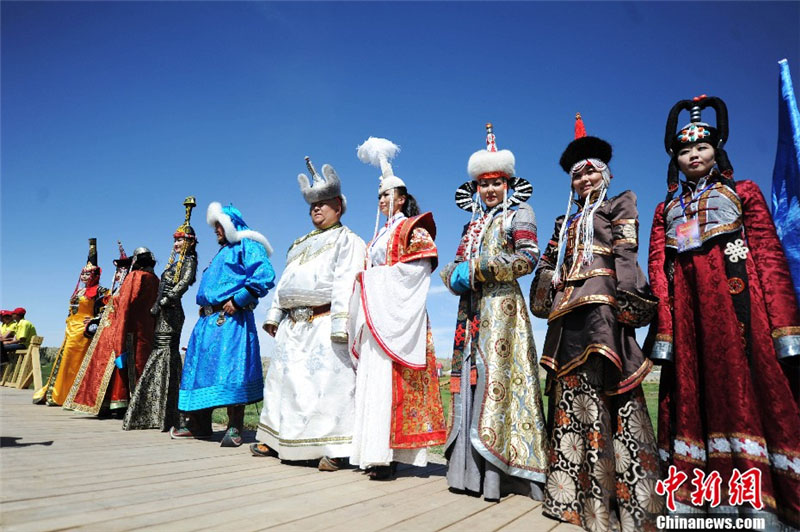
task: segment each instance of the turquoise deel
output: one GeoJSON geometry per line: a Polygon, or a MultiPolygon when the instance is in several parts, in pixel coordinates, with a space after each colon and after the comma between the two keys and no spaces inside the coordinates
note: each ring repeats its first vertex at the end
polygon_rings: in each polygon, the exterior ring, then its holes
{"type": "MultiPolygon", "coordinates": [[[[263,382],[260,352],[256,326],[252,310],[241,310],[232,315],[225,315],[224,323],[218,324],[219,313],[200,317],[191,335],[185,359],[179,397],[179,411],[191,411],[227,405],[251,403],[262,400],[263,382]]],[[[274,285],[275,274],[264,247],[258,242],[245,238],[240,242],[223,246],[203,274],[196,300],[198,305],[219,305],[232,298],[241,307],[257,303],[274,285]]]]}
{"type": "Polygon", "coordinates": [[[451,289],[458,294],[463,294],[469,292],[471,288],[470,281],[470,276],[469,263],[465,261],[456,266],[451,276],[451,289]]]}

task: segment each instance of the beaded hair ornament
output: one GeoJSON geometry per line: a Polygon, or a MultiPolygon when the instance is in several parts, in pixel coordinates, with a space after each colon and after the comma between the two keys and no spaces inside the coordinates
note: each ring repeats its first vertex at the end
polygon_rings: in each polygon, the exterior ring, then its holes
{"type": "Polygon", "coordinates": [[[717,166],[722,176],[722,182],[734,191],[733,169],[724,148],[729,132],[727,107],[723,100],[717,97],[710,97],[704,94],[691,99],[678,101],[671,109],[667,121],[664,142],[666,152],[670,155],[670,161],[668,169],[668,191],[665,201],[665,205],[672,200],[679,186],[679,169],[677,161],[678,152],[684,147],[701,142],[706,142],[714,148],[717,166]],[[702,121],[702,111],[707,108],[712,108],[716,115],[716,128],[702,121]],[[690,112],[690,122],[677,131],[678,116],[685,110],[690,112]]]}
{"type": "Polygon", "coordinates": [[[612,175],[608,166],[613,152],[610,144],[599,138],[586,135],[586,129],[579,112],[575,115],[575,138],[567,147],[561,157],[559,163],[571,179],[589,166],[601,172],[602,178],[598,188],[587,195],[582,204],[578,202],[577,193],[573,190],[571,181],[567,205],[563,222],[559,231],[556,266],[552,280],[553,285],[557,286],[561,280],[561,270],[566,256],[566,236],[569,225],[575,220],[577,236],[572,255],[572,267],[576,267],[580,263],[587,265],[593,261],[594,219],[595,213],[606,197],[612,175]],[[572,220],[570,215],[574,203],[581,209],[572,220]],[[579,249],[584,250],[579,257],[579,249]]]}

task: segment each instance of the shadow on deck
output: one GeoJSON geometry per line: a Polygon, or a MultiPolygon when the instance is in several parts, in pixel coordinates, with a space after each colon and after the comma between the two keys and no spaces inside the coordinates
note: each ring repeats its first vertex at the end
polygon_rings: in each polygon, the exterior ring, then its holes
{"type": "Polygon", "coordinates": [[[542,516],[540,503],[512,495],[495,504],[447,491],[444,466],[437,463],[421,469],[402,465],[394,482],[370,482],[354,468],[326,474],[314,468],[285,465],[276,459],[251,457],[246,448],[222,448],[213,442],[170,440],[167,434],[156,431],[121,432],[119,420],[93,418],[56,408],[31,405],[31,391],[0,388],[0,527],[4,530],[36,531],[70,529],[107,531],[126,530],[229,530],[239,532],[251,530],[421,530],[518,531],[581,530],[577,527],[558,523],[542,516]]]}

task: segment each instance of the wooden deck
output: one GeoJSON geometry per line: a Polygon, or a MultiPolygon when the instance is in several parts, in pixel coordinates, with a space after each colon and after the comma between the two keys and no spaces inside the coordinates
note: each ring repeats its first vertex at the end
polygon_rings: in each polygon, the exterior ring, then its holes
{"type": "Polygon", "coordinates": [[[444,466],[436,463],[423,468],[401,467],[394,482],[371,482],[354,469],[322,474],[314,468],[282,464],[278,459],[252,457],[245,446],[239,449],[221,448],[216,442],[172,441],[160,431],[121,431],[119,420],[94,418],[51,407],[31,405],[31,391],[0,388],[0,501],[0,528],[4,530],[37,531],[72,529],[105,531],[126,530],[321,530],[447,530],[560,531],[581,529],[553,521],[541,515],[540,504],[524,497],[510,496],[495,504],[447,491],[444,466]]]}

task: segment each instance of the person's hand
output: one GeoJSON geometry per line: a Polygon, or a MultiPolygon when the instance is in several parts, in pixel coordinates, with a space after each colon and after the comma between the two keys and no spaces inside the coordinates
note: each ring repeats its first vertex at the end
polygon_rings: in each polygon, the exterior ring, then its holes
{"type": "Polygon", "coordinates": [[[275,337],[277,330],[277,326],[278,325],[265,323],[263,326],[264,330],[272,337],[275,337]]]}
{"type": "Polygon", "coordinates": [[[231,315],[232,315],[237,312],[237,309],[232,299],[228,300],[223,306],[223,310],[226,314],[231,315]]]}
{"type": "Polygon", "coordinates": [[[84,325],[88,324],[89,322],[93,318],[89,317],[85,317],[83,321],[84,325]]]}

